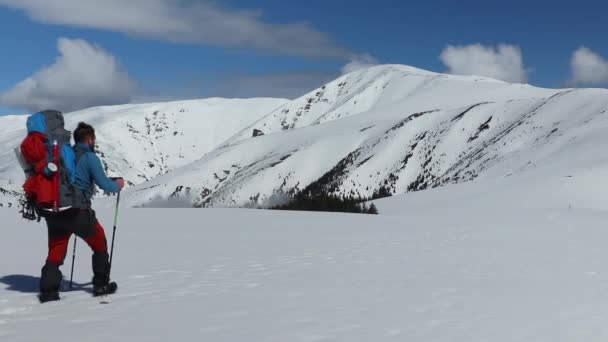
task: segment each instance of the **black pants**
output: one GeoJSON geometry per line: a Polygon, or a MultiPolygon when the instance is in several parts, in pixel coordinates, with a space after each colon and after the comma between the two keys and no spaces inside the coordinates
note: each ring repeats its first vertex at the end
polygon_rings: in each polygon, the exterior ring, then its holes
{"type": "Polygon", "coordinates": [[[46,262],[41,272],[40,291],[44,293],[58,292],[62,278],[62,274],[59,268],[63,264],[69,243],[70,237],[74,234],[85,241],[89,246],[93,252],[92,265],[94,276],[93,281],[94,285],[103,285],[109,281],[109,257],[107,251],[107,242],[103,228],[98,222],[94,210],[87,209],[68,216],[46,218],[48,233],[48,254],[46,262]]]}

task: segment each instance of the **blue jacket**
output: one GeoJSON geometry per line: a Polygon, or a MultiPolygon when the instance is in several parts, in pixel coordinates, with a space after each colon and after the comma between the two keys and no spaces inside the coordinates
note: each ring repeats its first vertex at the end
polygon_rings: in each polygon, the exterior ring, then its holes
{"type": "Polygon", "coordinates": [[[93,150],[86,144],[79,143],[74,146],[74,148],[77,154],[81,154],[76,166],[75,177],[75,184],[83,193],[87,200],[90,200],[94,192],[94,185],[96,185],[104,191],[112,193],[116,193],[120,191],[118,184],[106,176],[100,160],[93,150]]]}

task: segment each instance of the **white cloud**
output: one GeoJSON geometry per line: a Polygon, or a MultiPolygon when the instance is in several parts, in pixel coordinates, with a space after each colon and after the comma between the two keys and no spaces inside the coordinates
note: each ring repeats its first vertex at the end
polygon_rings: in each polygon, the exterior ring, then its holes
{"type": "Polygon", "coordinates": [[[573,53],[571,61],[572,77],[571,82],[574,84],[595,84],[608,83],[608,60],[604,59],[598,54],[586,47],[581,47],[573,53]]]}
{"type": "Polygon", "coordinates": [[[509,82],[516,82],[523,83],[527,82],[527,71],[524,66],[521,50],[518,46],[508,45],[502,44],[497,47],[489,47],[478,44],[464,46],[449,46],[440,54],[440,59],[448,68],[448,73],[463,75],[476,75],[489,77],[509,82]]]}
{"type": "Polygon", "coordinates": [[[368,54],[363,54],[352,57],[351,62],[342,67],[341,71],[343,75],[359,70],[377,65],[378,65],[378,61],[372,56],[368,54]]]}
{"type": "Polygon", "coordinates": [[[174,0],[41,0],[0,0],[1,5],[25,11],[33,20],[44,23],[90,28],[119,32],[131,35],[181,43],[199,43],[225,47],[248,48],[282,54],[318,57],[347,58],[351,55],[349,51],[335,45],[327,35],[313,28],[308,23],[298,23],[276,24],[264,22],[259,11],[235,10],[220,6],[217,1],[207,0],[190,1],[174,0]]]}
{"type": "Polygon", "coordinates": [[[0,95],[0,104],[35,111],[47,109],[55,109],[63,111],[71,111],[94,106],[120,104],[129,102],[135,90],[135,84],[121,69],[114,57],[99,47],[94,46],[83,40],[60,38],[57,45],[60,55],[52,65],[37,72],[30,77],[20,82],[16,86],[0,95]]]}

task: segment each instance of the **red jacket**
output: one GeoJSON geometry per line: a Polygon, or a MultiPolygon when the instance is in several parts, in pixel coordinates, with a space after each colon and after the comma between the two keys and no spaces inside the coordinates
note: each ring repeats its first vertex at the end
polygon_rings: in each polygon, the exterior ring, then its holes
{"type": "Polygon", "coordinates": [[[34,167],[35,174],[27,179],[23,186],[27,198],[36,202],[42,205],[51,205],[54,199],[53,184],[53,178],[44,176],[44,171],[49,161],[48,156],[47,144],[48,139],[46,135],[36,132],[31,132],[24,140],[21,145],[21,152],[26,161],[34,167]]]}

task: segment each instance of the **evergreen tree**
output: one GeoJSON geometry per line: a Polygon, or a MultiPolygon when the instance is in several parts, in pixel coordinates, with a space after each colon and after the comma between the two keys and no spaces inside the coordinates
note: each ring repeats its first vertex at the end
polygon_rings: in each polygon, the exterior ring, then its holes
{"type": "Polygon", "coordinates": [[[360,203],[361,212],[364,213],[368,213],[370,209],[364,201],[361,205],[360,203]]]}
{"type": "Polygon", "coordinates": [[[368,211],[367,212],[367,213],[375,215],[378,215],[378,211],[377,208],[374,203],[372,203],[368,211]]]}
{"type": "Polygon", "coordinates": [[[367,214],[370,209],[364,202],[367,199],[363,199],[353,196],[339,195],[332,193],[328,193],[324,191],[322,193],[313,195],[311,192],[299,191],[301,192],[289,193],[289,202],[269,208],[271,209],[282,210],[313,211],[342,212],[355,213],[362,213],[367,214]]]}

